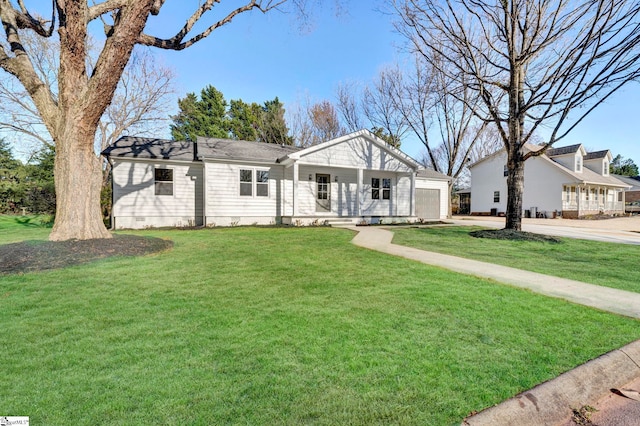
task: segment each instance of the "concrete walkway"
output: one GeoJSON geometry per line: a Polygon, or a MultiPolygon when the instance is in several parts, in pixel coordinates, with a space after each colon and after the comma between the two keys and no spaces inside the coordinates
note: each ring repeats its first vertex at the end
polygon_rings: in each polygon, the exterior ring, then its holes
{"type": "Polygon", "coordinates": [[[392,244],[393,233],[386,228],[371,227],[349,227],[358,232],[352,242],[359,246],[418,261],[423,263],[448,269],[453,271],[475,276],[492,279],[499,282],[515,286],[529,289],[535,292],[562,299],[614,313],[640,319],[640,293],[635,293],[542,274],[494,264],[426,251],[409,247],[392,244]]]}
{"type": "MultiPolygon", "coordinates": [[[[614,400],[610,389],[632,388],[636,390],[640,384],[640,339],[624,347],[606,354],[490,408],[484,410],[463,420],[463,426],[542,425],[571,426],[576,424],[571,420],[572,410],[588,405],[598,407],[598,425],[603,426],[637,425],[640,402],[620,397],[614,400]]],[[[348,227],[358,232],[352,241],[356,245],[385,253],[418,261],[423,263],[528,289],[532,291],[610,312],[640,319],[640,294],[618,290],[487,263],[392,244],[393,232],[379,227],[348,227]]]]}

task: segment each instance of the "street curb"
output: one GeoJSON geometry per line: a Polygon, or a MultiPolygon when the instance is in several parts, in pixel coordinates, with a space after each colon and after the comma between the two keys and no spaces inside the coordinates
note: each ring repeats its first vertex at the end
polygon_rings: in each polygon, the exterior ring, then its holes
{"type": "Polygon", "coordinates": [[[610,392],[610,388],[618,388],[640,377],[640,339],[619,349],[614,350],[520,394],[503,402],[464,419],[462,426],[486,426],[527,424],[546,425],[555,425],[567,420],[572,414],[572,408],[578,409],[585,405],[591,405],[610,392]]]}

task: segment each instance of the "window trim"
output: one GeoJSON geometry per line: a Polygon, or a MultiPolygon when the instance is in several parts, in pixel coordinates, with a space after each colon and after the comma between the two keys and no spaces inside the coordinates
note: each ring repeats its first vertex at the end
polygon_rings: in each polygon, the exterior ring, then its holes
{"type": "Polygon", "coordinates": [[[383,178],[382,181],[382,199],[385,200],[389,200],[391,199],[391,195],[392,179],[390,178],[383,178]]]}
{"type": "Polygon", "coordinates": [[[381,201],[387,201],[391,200],[392,194],[392,189],[393,183],[391,177],[381,177],[371,176],[371,199],[381,201]]]}
{"type": "MultiPolygon", "coordinates": [[[[254,174],[254,169],[240,168],[238,178],[239,176],[239,197],[253,197],[254,191],[253,192],[254,174]],[[243,172],[250,172],[249,173],[249,180],[243,180],[243,172]],[[247,188],[247,184],[249,189],[249,193],[243,193],[243,188],[247,188]]],[[[246,178],[246,173],[244,177],[246,178]]]]}
{"type": "Polygon", "coordinates": [[[240,197],[261,198],[270,198],[270,169],[268,168],[241,167],[238,172],[239,184],[238,193],[240,197]],[[258,182],[258,177],[259,173],[266,173],[266,182],[258,182]],[[242,172],[250,172],[250,180],[243,180],[242,172]],[[245,189],[250,188],[250,193],[243,194],[243,184],[245,189]],[[266,194],[258,194],[261,188],[266,190],[266,194]]]}
{"type": "Polygon", "coordinates": [[[154,167],[154,196],[169,196],[173,197],[175,193],[175,172],[174,168],[170,167],[154,167]],[[167,170],[171,172],[171,180],[159,180],[156,172],[160,170],[167,170]],[[158,187],[168,187],[170,182],[171,188],[171,193],[158,193],[158,187]]]}
{"type": "Polygon", "coordinates": [[[256,197],[269,198],[270,194],[269,188],[270,184],[269,185],[270,176],[269,178],[270,173],[269,169],[254,169],[255,177],[255,188],[256,186],[255,195],[256,197]],[[258,173],[266,173],[266,181],[262,182],[258,181],[258,173]],[[259,193],[259,188],[266,188],[266,194],[263,195],[259,193]]]}
{"type": "Polygon", "coordinates": [[[380,198],[380,178],[376,177],[371,177],[371,196],[372,200],[379,200],[380,198]]]}

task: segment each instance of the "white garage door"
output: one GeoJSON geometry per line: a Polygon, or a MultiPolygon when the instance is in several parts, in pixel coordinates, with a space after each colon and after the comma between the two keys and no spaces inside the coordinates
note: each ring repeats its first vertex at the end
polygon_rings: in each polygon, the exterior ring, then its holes
{"type": "Polygon", "coordinates": [[[429,219],[440,219],[440,191],[437,189],[416,189],[416,207],[415,211],[418,218],[429,219]]]}

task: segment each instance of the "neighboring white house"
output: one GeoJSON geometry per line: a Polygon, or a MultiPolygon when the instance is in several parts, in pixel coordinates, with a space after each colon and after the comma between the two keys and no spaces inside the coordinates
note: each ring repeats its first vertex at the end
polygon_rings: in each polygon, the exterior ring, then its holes
{"type": "Polygon", "coordinates": [[[113,193],[112,226],[117,229],[171,226],[222,226],[256,224],[300,224],[332,222],[356,223],[363,220],[371,223],[414,220],[418,218],[438,219],[447,217],[450,178],[435,172],[422,172],[417,176],[420,166],[407,155],[391,147],[368,131],[363,130],[304,149],[290,146],[222,139],[200,138],[195,143],[146,138],[122,137],[103,152],[113,166],[113,193]],[[426,193],[430,202],[423,201],[426,193]]]}
{"type": "MultiPolygon", "coordinates": [[[[549,149],[542,155],[530,158],[525,162],[524,175],[523,213],[529,212],[533,217],[536,213],[548,217],[559,214],[566,218],[573,218],[600,213],[609,214],[624,214],[624,190],[627,185],[609,174],[609,167],[612,157],[609,150],[587,153],[581,144],[549,149]]],[[[507,153],[503,149],[470,165],[471,177],[471,214],[500,214],[506,212],[507,200],[507,153]]],[[[532,151],[540,150],[539,146],[527,144],[525,149],[532,151]]]]}

